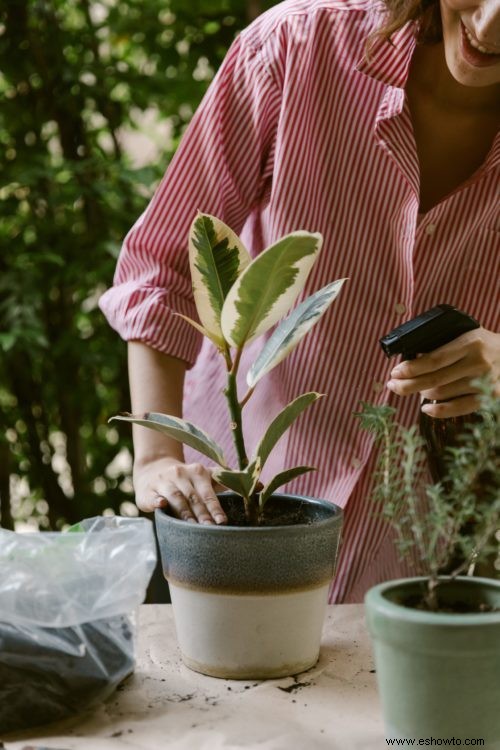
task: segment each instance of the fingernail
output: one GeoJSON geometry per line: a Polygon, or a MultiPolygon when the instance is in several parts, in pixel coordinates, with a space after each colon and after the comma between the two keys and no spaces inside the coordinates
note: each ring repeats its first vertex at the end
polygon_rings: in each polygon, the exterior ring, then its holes
{"type": "Polygon", "coordinates": [[[402,373],[402,369],[403,369],[401,365],[399,365],[392,369],[391,373],[391,377],[397,377],[402,373]]]}
{"type": "Polygon", "coordinates": [[[217,524],[222,524],[227,522],[227,517],[221,514],[216,514],[214,517],[217,524]]]}
{"type": "Polygon", "coordinates": [[[394,381],[390,380],[386,383],[386,387],[390,390],[393,391],[395,391],[395,387],[396,385],[394,381]]]}

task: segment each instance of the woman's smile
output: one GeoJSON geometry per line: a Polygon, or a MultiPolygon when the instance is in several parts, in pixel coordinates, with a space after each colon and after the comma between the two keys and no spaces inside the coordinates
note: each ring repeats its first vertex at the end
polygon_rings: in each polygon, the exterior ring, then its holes
{"type": "Polygon", "coordinates": [[[439,0],[440,5],[445,57],[449,71],[456,81],[463,86],[489,89],[490,105],[497,110],[499,98],[498,86],[500,82],[500,5],[498,0],[439,0]]]}
{"type": "Polygon", "coordinates": [[[463,56],[468,63],[474,66],[483,67],[496,64],[500,61],[500,52],[496,50],[486,47],[476,39],[461,20],[461,49],[463,56]]]}

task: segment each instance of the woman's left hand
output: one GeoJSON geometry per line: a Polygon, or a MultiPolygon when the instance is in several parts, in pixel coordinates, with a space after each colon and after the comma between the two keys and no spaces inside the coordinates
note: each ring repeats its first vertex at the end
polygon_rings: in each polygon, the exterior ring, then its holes
{"type": "Polygon", "coordinates": [[[429,403],[422,406],[422,411],[433,417],[442,418],[460,416],[474,412],[478,407],[477,390],[471,386],[471,380],[488,375],[494,384],[496,393],[500,396],[500,334],[482,328],[478,328],[463,335],[429,353],[420,355],[415,359],[402,362],[392,370],[387,386],[392,391],[400,395],[405,396],[419,392],[423,398],[442,402],[434,404],[429,403]]]}

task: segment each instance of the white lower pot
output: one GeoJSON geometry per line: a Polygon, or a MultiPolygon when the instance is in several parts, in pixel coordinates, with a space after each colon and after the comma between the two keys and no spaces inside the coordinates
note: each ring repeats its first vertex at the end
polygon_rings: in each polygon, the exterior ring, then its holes
{"type": "MultiPolygon", "coordinates": [[[[275,678],[298,673],[312,667],[318,659],[329,586],[334,573],[342,519],[342,510],[329,502],[300,496],[276,495],[268,502],[277,507],[300,509],[302,516],[301,523],[270,526],[210,526],[187,523],[171,517],[163,511],[156,511],[155,517],[164,573],[169,583],[178,640],[183,660],[188,667],[211,676],[236,679],[258,679],[275,678]]],[[[225,493],[218,496],[231,520],[231,509],[242,502],[237,496],[225,493]]]]}

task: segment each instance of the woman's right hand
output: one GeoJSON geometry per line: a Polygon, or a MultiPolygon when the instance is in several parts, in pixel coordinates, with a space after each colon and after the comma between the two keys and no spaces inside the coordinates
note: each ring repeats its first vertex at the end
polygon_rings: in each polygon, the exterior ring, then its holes
{"type": "MultiPolygon", "coordinates": [[[[133,473],[133,480],[137,505],[143,512],[151,512],[158,508],[168,508],[172,515],[187,521],[209,524],[227,524],[227,518],[215,494],[211,470],[199,463],[184,464],[182,443],[160,432],[133,424],[134,450],[135,459],[133,473]]],[[[152,411],[182,417],[183,388],[186,362],[162,353],[138,341],[128,341],[129,373],[132,412],[139,414],[152,411]]],[[[216,484],[216,489],[226,489],[216,484]]]]}
{"type": "MultiPolygon", "coordinates": [[[[212,524],[227,524],[227,518],[216,496],[210,469],[199,463],[186,464],[172,457],[163,457],[134,463],[133,480],[137,505],[143,512],[151,512],[158,508],[169,508],[174,516],[193,523],[212,524]]],[[[217,484],[217,488],[226,489],[217,484]]]]}

